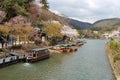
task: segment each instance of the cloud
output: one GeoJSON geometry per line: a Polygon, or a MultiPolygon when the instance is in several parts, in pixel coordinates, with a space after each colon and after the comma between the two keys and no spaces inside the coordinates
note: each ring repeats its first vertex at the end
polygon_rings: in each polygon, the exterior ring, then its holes
{"type": "Polygon", "coordinates": [[[50,4],[50,8],[53,10],[55,10],[69,17],[74,17],[82,21],[88,22],[92,22],[92,23],[98,20],[108,18],[120,17],[120,4],[119,6],[120,1],[118,0],[48,0],[49,4],[50,4]]]}

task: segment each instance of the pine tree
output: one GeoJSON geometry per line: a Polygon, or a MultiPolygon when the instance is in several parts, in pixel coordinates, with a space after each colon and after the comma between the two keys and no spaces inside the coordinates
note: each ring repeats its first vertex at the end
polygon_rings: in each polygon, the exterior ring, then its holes
{"type": "Polygon", "coordinates": [[[47,0],[40,0],[40,3],[43,4],[43,8],[48,9],[49,8],[49,4],[48,4],[47,0]]]}

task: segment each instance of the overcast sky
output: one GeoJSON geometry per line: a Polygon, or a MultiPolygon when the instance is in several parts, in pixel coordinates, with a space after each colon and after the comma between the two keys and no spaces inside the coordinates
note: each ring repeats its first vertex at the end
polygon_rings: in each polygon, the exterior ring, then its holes
{"type": "Polygon", "coordinates": [[[50,5],[50,9],[56,11],[60,12],[62,14],[66,15],[66,16],[78,19],[81,21],[90,22],[92,23],[98,20],[109,18],[119,18],[120,16],[120,0],[48,0],[48,1],[50,5]]]}

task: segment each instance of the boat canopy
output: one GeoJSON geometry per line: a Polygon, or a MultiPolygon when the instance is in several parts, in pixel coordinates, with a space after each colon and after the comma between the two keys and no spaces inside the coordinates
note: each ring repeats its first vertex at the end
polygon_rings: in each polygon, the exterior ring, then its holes
{"type": "Polygon", "coordinates": [[[65,47],[69,47],[73,45],[69,44],[57,44],[59,45],[55,45],[58,46],[65,47]]]}
{"type": "Polygon", "coordinates": [[[49,49],[50,48],[37,48],[28,50],[29,51],[41,51],[49,49]]]}

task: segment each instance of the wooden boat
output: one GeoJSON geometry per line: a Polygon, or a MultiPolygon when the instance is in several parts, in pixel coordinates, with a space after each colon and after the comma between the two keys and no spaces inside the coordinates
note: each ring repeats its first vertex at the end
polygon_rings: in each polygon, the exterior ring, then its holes
{"type": "Polygon", "coordinates": [[[27,62],[34,62],[48,58],[49,58],[50,54],[49,53],[48,48],[35,48],[37,49],[32,49],[27,51],[28,53],[28,55],[26,59],[27,62]]]}
{"type": "Polygon", "coordinates": [[[55,50],[59,52],[60,53],[67,53],[75,51],[77,51],[77,48],[73,47],[69,44],[60,44],[55,46],[51,49],[54,50],[55,50]]]}
{"type": "Polygon", "coordinates": [[[78,39],[74,41],[72,45],[74,46],[78,46],[76,47],[84,45],[86,42],[87,41],[83,40],[78,39]]]}
{"type": "Polygon", "coordinates": [[[78,42],[80,43],[76,43],[76,46],[81,46],[85,44],[82,42],[78,42]]]}
{"type": "Polygon", "coordinates": [[[57,54],[61,53],[61,51],[53,49],[49,49],[49,51],[52,55],[52,53],[57,53],[57,54]]]}

